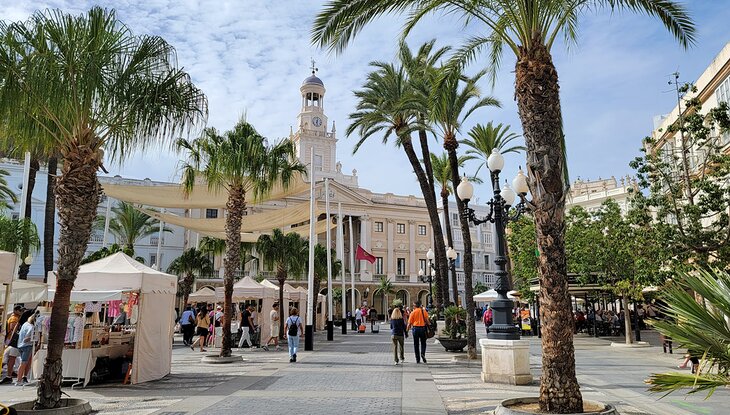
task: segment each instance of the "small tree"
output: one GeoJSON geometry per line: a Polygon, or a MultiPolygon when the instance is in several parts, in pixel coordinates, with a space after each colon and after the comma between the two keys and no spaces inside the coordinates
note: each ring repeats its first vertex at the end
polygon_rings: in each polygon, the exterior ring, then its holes
{"type": "MultiPolygon", "coordinates": [[[[395,289],[394,285],[389,278],[381,275],[379,283],[377,287],[373,292],[373,296],[378,293],[382,293],[384,301],[383,304],[388,305],[388,295],[395,293],[395,289]]],[[[382,310],[384,314],[387,314],[387,306],[386,309],[382,310]]],[[[390,320],[390,316],[386,316],[386,320],[390,320]]]]}
{"type": "MultiPolygon", "coordinates": [[[[315,245],[314,260],[314,292],[316,297],[318,295],[321,288],[322,281],[327,279],[327,256],[326,247],[319,243],[315,245]]],[[[332,275],[336,275],[341,271],[342,262],[336,259],[336,254],[333,249],[331,252],[331,269],[332,275]]],[[[316,317],[317,301],[313,301],[312,315],[316,317]]]]}
{"type": "Polygon", "coordinates": [[[212,272],[213,265],[204,252],[200,251],[195,248],[191,248],[184,251],[182,255],[175,259],[170,265],[167,270],[168,273],[174,273],[182,278],[179,285],[179,291],[183,298],[183,303],[187,304],[189,295],[191,294],[196,275],[212,272]]]}
{"type": "Polygon", "coordinates": [[[10,203],[16,203],[18,199],[16,195],[9,186],[5,177],[9,175],[9,172],[3,169],[0,169],[0,210],[6,209],[10,207],[10,203]]]}
{"type": "MultiPolygon", "coordinates": [[[[117,238],[118,242],[125,245],[126,249],[130,250],[134,253],[134,244],[139,240],[145,237],[158,233],[160,230],[159,221],[147,214],[135,208],[132,204],[122,201],[118,204],[110,209],[113,214],[109,221],[109,232],[117,238]]],[[[97,230],[104,230],[107,217],[100,215],[95,219],[94,228],[97,230]]],[[[173,233],[170,228],[163,226],[162,232],[169,233],[173,233]]]]}

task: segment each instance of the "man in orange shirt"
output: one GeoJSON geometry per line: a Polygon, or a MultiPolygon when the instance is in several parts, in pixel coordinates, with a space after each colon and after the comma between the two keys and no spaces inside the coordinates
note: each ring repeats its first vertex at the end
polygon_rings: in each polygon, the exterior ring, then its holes
{"type": "Polygon", "coordinates": [[[426,350],[427,331],[427,326],[429,323],[429,319],[427,311],[422,306],[420,301],[416,301],[414,304],[414,308],[409,317],[407,330],[412,330],[414,342],[414,350],[416,359],[416,363],[420,363],[422,359],[424,363],[428,363],[425,356],[426,350]]]}

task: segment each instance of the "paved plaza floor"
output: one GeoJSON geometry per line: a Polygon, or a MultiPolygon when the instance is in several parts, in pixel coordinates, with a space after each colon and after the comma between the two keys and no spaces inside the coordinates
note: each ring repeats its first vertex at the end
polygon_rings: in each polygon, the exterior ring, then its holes
{"type": "MultiPolygon", "coordinates": [[[[512,397],[537,395],[539,383],[520,387],[484,383],[480,380],[481,360],[467,361],[463,354],[445,353],[443,348],[429,340],[427,365],[415,363],[412,343],[406,342],[406,364],[394,367],[389,332],[384,325],[380,334],[335,334],[335,341],[327,342],[323,333],[317,333],[314,352],[299,351],[297,363],[290,364],[285,348],[280,352],[246,349],[233,352],[244,356],[245,362],[226,365],[209,365],[200,362],[201,354],[183,346],[178,337],[174,351],[172,374],[163,380],[132,386],[113,385],[91,386],[85,389],[65,390],[70,396],[88,399],[97,412],[107,414],[158,414],[162,415],[267,413],[328,414],[468,414],[490,413],[500,400],[512,397]]],[[[668,414],[730,414],[730,392],[719,389],[708,401],[701,396],[671,395],[663,399],[647,392],[643,380],[651,373],[670,370],[681,362],[681,353],[664,354],[660,347],[625,349],[610,347],[610,339],[599,339],[578,335],[575,339],[578,376],[585,399],[598,400],[615,404],[623,415],[668,414]]],[[[0,386],[0,401],[5,403],[33,399],[35,387],[0,386]]],[[[536,380],[540,370],[540,347],[538,338],[529,338],[531,342],[531,366],[536,380]]],[[[656,336],[646,332],[645,338],[656,345],[656,336]]],[[[479,327],[479,334],[483,338],[483,327],[479,327]]]]}

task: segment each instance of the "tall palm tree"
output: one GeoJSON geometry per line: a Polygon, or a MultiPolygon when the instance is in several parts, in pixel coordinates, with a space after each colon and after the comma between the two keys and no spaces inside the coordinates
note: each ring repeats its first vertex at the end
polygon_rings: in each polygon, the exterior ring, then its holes
{"type": "Polygon", "coordinates": [[[383,312],[386,316],[386,320],[390,319],[390,315],[387,315],[388,295],[395,293],[394,285],[390,279],[385,276],[381,276],[379,283],[373,293],[373,298],[377,293],[381,293],[384,297],[384,305],[383,312]]]}
{"type": "Polygon", "coordinates": [[[258,199],[269,193],[275,184],[280,183],[287,188],[296,174],[304,172],[304,167],[296,161],[293,143],[287,139],[270,146],[264,137],[259,134],[251,124],[242,119],[231,130],[221,134],[215,128],[207,128],[200,137],[192,140],[182,139],[177,140],[177,149],[186,152],[187,159],[183,165],[183,183],[186,192],[191,192],[197,183],[197,177],[202,176],[205,180],[209,189],[216,191],[226,191],[228,195],[226,206],[227,213],[225,226],[226,236],[226,248],[224,260],[224,305],[223,338],[220,357],[230,357],[232,348],[231,324],[232,318],[232,298],[235,273],[241,264],[241,228],[242,218],[247,202],[247,198],[258,199]]]}
{"type": "Polygon", "coordinates": [[[183,303],[187,304],[189,296],[192,290],[196,275],[205,274],[212,272],[212,264],[205,253],[195,248],[189,248],[182,253],[179,257],[172,261],[167,270],[168,273],[173,273],[183,277],[180,286],[180,291],[183,296],[183,303]]]}
{"type": "MultiPolygon", "coordinates": [[[[444,220],[448,246],[453,247],[454,245],[453,236],[449,211],[449,197],[452,192],[451,179],[451,166],[448,158],[448,154],[442,153],[439,157],[435,154],[431,153],[430,157],[433,168],[433,175],[435,183],[441,190],[440,194],[442,201],[444,220]]],[[[451,276],[452,298],[453,304],[458,304],[458,290],[456,270],[454,266],[451,270],[451,276]]],[[[472,157],[469,156],[460,156],[458,159],[459,168],[463,167],[464,163],[472,157]]],[[[477,184],[482,181],[475,176],[469,179],[477,184]]]]}
{"type": "MultiPolygon", "coordinates": [[[[279,284],[279,303],[282,310],[284,309],[284,285],[290,273],[296,275],[301,275],[305,268],[308,257],[308,242],[295,232],[285,234],[279,229],[273,229],[272,234],[259,236],[256,245],[256,249],[259,254],[263,256],[263,263],[268,268],[276,268],[276,277],[279,284]]],[[[284,319],[280,319],[279,324],[280,324],[279,333],[281,339],[284,339],[284,319]]]]}
{"type": "Polygon", "coordinates": [[[178,68],[175,50],[159,36],[134,36],[126,25],[118,20],[114,11],[95,7],[86,13],[75,16],[56,10],[35,12],[27,22],[0,23],[0,115],[8,132],[14,137],[24,137],[23,150],[34,149],[40,139],[37,131],[47,132],[62,161],[61,174],[56,183],[56,198],[60,223],[58,278],[55,301],[52,312],[47,356],[38,386],[37,409],[53,408],[61,404],[62,356],[70,297],[80,262],[88,244],[101,191],[96,171],[103,166],[103,147],[114,160],[121,161],[136,149],[161,145],[166,140],[186,133],[207,117],[207,102],[203,93],[193,85],[187,73],[178,68]]]}
{"type": "Polygon", "coordinates": [[[18,199],[16,195],[9,186],[5,177],[9,175],[9,172],[3,169],[0,169],[0,210],[2,210],[10,208],[10,203],[16,203],[18,199]]]}
{"type": "Polygon", "coordinates": [[[565,38],[568,44],[576,41],[580,19],[584,14],[601,9],[642,13],[658,18],[685,48],[695,41],[695,26],[682,4],[671,0],[584,0],[580,1],[546,0],[330,0],[315,19],[312,31],[312,43],[341,52],[362,29],[374,20],[386,14],[408,14],[408,21],[404,29],[404,36],[426,16],[433,12],[446,12],[457,15],[485,30],[483,35],[471,37],[458,52],[454,66],[461,66],[481,56],[480,51],[487,49],[486,65],[494,80],[505,47],[517,57],[515,75],[515,93],[527,149],[528,184],[532,193],[540,258],[539,264],[541,312],[543,316],[543,344],[540,410],[561,413],[582,411],[582,399],[576,377],[569,295],[567,289],[564,243],[564,197],[567,187],[567,172],[557,71],[553,63],[551,49],[556,39],[565,38]]]}
{"type": "Polygon", "coordinates": [[[510,126],[501,124],[494,125],[491,121],[486,124],[488,125],[476,124],[468,132],[469,139],[464,139],[459,142],[469,147],[465,154],[478,158],[481,162],[476,174],[485,166],[488,158],[496,148],[501,154],[514,153],[519,153],[526,150],[524,146],[509,144],[519,138],[519,134],[509,131],[510,126]]]}
{"type": "MultiPolygon", "coordinates": [[[[327,256],[326,247],[318,242],[315,246],[314,257],[314,291],[315,295],[319,294],[321,287],[321,282],[327,279],[327,256]]],[[[333,276],[338,275],[341,269],[342,263],[341,261],[336,259],[336,252],[331,249],[331,271],[333,276]]],[[[312,316],[316,317],[317,301],[313,302],[312,316]]]]}
{"type": "MultiPolygon", "coordinates": [[[[367,79],[362,89],[355,92],[358,102],[355,112],[350,114],[351,123],[346,130],[347,135],[357,132],[360,137],[352,152],[357,152],[361,145],[370,137],[382,134],[382,141],[386,144],[391,136],[395,136],[395,145],[403,150],[417,178],[428,209],[434,236],[439,235],[443,239],[432,182],[420,161],[411,138],[412,133],[428,129],[421,115],[429,112],[426,99],[410,84],[406,69],[402,66],[389,63],[375,62],[370,64],[374,70],[368,74],[367,79]]],[[[442,277],[447,273],[444,248],[436,240],[435,252],[443,259],[437,262],[442,277]]],[[[440,308],[442,301],[441,277],[436,279],[437,292],[436,306],[440,308]]]]}
{"type": "MultiPolygon", "coordinates": [[[[484,73],[480,72],[475,76],[470,78],[459,72],[455,71],[448,72],[444,71],[444,78],[440,85],[434,87],[432,95],[432,114],[433,120],[443,137],[443,146],[447,153],[451,172],[452,189],[456,189],[460,181],[459,163],[457,153],[458,143],[457,136],[460,132],[463,122],[476,110],[484,107],[491,106],[500,107],[499,101],[489,96],[482,97],[477,82],[484,73]]],[[[472,247],[470,227],[465,205],[457,196],[455,199],[459,215],[464,251],[463,265],[464,275],[464,286],[467,315],[467,351],[469,358],[476,359],[476,334],[472,278],[473,264],[472,247]]]]}
{"type": "MultiPolygon", "coordinates": [[[[159,220],[137,209],[132,204],[122,201],[119,204],[111,208],[111,212],[115,215],[109,221],[109,232],[117,238],[118,243],[122,244],[129,250],[134,252],[134,244],[139,240],[146,237],[160,232],[159,220]]],[[[95,219],[94,228],[98,230],[103,230],[105,226],[106,218],[102,214],[95,219]]],[[[163,226],[162,232],[173,233],[170,228],[163,226]]]]}

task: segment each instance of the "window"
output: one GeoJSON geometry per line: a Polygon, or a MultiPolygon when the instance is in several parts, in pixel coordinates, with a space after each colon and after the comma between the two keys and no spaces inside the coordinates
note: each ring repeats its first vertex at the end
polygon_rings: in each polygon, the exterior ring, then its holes
{"type": "Polygon", "coordinates": [[[218,209],[206,209],[206,216],[204,216],[208,219],[211,219],[218,218],[218,209]]]}
{"type": "Polygon", "coordinates": [[[419,259],[419,269],[424,271],[424,274],[426,274],[430,271],[427,268],[427,260],[425,259],[419,259]]]}
{"type": "Polygon", "coordinates": [[[490,256],[488,255],[484,255],[484,267],[485,269],[489,269],[490,267],[490,256]]]}
{"type": "Polygon", "coordinates": [[[456,242],[461,242],[462,240],[462,234],[460,230],[452,227],[452,233],[453,241],[456,242]]]}
{"type": "Polygon", "coordinates": [[[314,166],[315,170],[320,171],[324,170],[323,169],[323,159],[322,155],[315,154],[314,157],[314,166]]]}
{"type": "Polygon", "coordinates": [[[422,236],[426,236],[427,234],[427,232],[426,225],[418,225],[418,235],[422,236]]]}
{"type": "Polygon", "coordinates": [[[397,226],[397,233],[400,234],[405,234],[405,224],[401,223],[398,223],[397,226]]]}
{"type": "Polygon", "coordinates": [[[383,273],[383,258],[381,257],[376,257],[375,264],[375,274],[378,275],[382,275],[383,273]]]}
{"type": "Polygon", "coordinates": [[[397,275],[406,275],[406,265],[405,258],[397,258],[397,275]]]}
{"type": "Polygon", "coordinates": [[[455,266],[456,268],[460,268],[461,266],[461,253],[459,252],[457,252],[457,256],[455,262],[455,266]]]}
{"type": "Polygon", "coordinates": [[[149,256],[150,260],[149,264],[153,267],[157,265],[157,259],[156,254],[150,254],[149,256]]]}
{"type": "Polygon", "coordinates": [[[488,245],[492,245],[493,243],[493,236],[491,232],[482,232],[481,235],[481,242],[484,244],[488,245]]]}
{"type": "Polygon", "coordinates": [[[459,223],[459,220],[458,213],[452,213],[451,216],[451,223],[459,223]]]}
{"type": "Polygon", "coordinates": [[[383,226],[383,222],[375,222],[374,224],[375,226],[374,231],[377,232],[383,232],[384,227],[383,226]]]}

